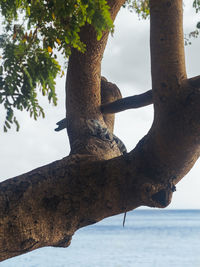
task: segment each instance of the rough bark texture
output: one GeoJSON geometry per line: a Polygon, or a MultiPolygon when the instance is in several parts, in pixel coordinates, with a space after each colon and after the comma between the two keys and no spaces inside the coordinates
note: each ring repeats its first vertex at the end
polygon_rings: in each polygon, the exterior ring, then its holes
{"type": "MultiPolygon", "coordinates": [[[[96,222],[106,217],[134,209],[142,205],[153,207],[166,207],[170,202],[176,183],[190,170],[200,154],[200,121],[199,117],[200,105],[200,77],[187,79],[185,70],[182,23],[182,0],[150,0],[151,22],[151,59],[153,98],[151,93],[148,93],[148,103],[154,103],[155,111],[155,116],[153,124],[149,132],[130,153],[123,155],[112,136],[114,118],[114,114],[103,114],[100,106],[115,101],[121,97],[119,90],[116,86],[101,78],[100,67],[108,33],[104,33],[102,40],[98,42],[93,28],[88,25],[83,28],[81,33],[82,39],[87,43],[87,52],[83,55],[73,49],[69,64],[66,87],[66,111],[67,126],[71,147],[71,153],[68,157],[22,175],[8,180],[0,184],[0,261],[44,246],[56,246],[65,247],[69,245],[73,234],[79,228],[96,222]]],[[[113,20],[124,1],[118,0],[109,1],[113,20]]]]}

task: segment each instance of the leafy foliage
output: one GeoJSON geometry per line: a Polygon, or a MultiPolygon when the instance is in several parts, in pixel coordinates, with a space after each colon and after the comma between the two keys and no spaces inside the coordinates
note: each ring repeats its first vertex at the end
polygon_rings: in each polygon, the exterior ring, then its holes
{"type": "Polygon", "coordinates": [[[57,52],[60,51],[64,56],[67,59],[70,54],[72,46],[82,52],[86,49],[85,44],[81,42],[79,34],[81,28],[87,23],[93,25],[96,30],[98,39],[100,39],[104,30],[113,30],[113,24],[110,17],[109,8],[105,0],[70,0],[66,1],[60,0],[0,0],[0,10],[4,20],[4,32],[0,37],[0,47],[1,55],[0,60],[1,64],[0,71],[0,104],[3,104],[7,112],[4,127],[4,131],[8,130],[13,122],[16,124],[18,131],[19,125],[15,116],[15,109],[28,111],[36,120],[41,114],[44,118],[44,112],[42,108],[38,103],[37,94],[38,89],[51,101],[56,105],[57,101],[55,90],[55,79],[59,73],[62,74],[61,67],[57,60],[57,52]]]}
{"type": "Polygon", "coordinates": [[[200,10],[200,1],[198,0],[194,0],[193,3],[193,7],[195,8],[196,12],[199,12],[200,10]]]}
{"type": "Polygon", "coordinates": [[[41,114],[44,118],[44,112],[41,106],[38,104],[36,87],[39,87],[43,95],[48,95],[48,99],[56,105],[55,83],[55,79],[60,69],[58,62],[47,52],[38,47],[36,41],[32,44],[30,39],[28,42],[23,39],[19,41],[18,38],[23,32],[18,31],[18,37],[13,36],[12,38],[0,36],[3,40],[1,47],[3,50],[2,55],[0,73],[0,103],[4,105],[7,113],[4,127],[4,131],[8,130],[13,122],[16,124],[18,131],[19,125],[15,116],[14,115],[14,109],[22,110],[26,110],[30,112],[30,116],[33,116],[36,120],[41,114]]]}
{"type": "Polygon", "coordinates": [[[127,6],[130,11],[135,11],[138,15],[139,17],[143,19],[147,19],[148,18],[150,14],[149,7],[149,0],[127,0],[124,6],[127,6]]]}
{"type": "MultiPolygon", "coordinates": [[[[196,27],[195,29],[188,34],[185,34],[185,45],[191,45],[191,43],[192,45],[191,38],[198,38],[200,31],[200,22],[197,22],[196,27]]],[[[200,0],[194,0],[193,3],[193,7],[195,10],[197,14],[200,10],[200,0]]]]}
{"type": "MultiPolygon", "coordinates": [[[[200,30],[200,23],[199,21],[196,25],[196,29],[192,32],[190,33],[189,37],[197,38],[199,36],[200,30]]],[[[194,0],[193,5],[194,9],[195,7],[196,13],[200,12],[200,1],[198,0],[194,0]]]]}

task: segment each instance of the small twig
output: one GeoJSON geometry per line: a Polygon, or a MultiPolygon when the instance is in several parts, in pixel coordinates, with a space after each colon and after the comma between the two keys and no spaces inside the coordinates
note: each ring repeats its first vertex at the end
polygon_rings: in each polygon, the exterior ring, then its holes
{"type": "Polygon", "coordinates": [[[123,224],[123,228],[125,225],[126,216],[127,212],[124,213],[123,224]]]}

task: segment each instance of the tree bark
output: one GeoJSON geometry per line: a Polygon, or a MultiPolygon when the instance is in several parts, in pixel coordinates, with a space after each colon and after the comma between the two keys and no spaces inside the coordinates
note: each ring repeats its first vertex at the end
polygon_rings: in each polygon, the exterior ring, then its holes
{"type": "MultiPolygon", "coordinates": [[[[82,29],[81,35],[87,45],[87,52],[83,55],[73,49],[69,63],[66,87],[67,126],[71,147],[71,153],[68,157],[22,175],[8,180],[0,184],[0,261],[44,246],[52,246],[65,247],[69,245],[74,232],[80,228],[96,222],[106,217],[128,211],[143,205],[153,207],[165,207],[170,203],[176,184],[190,170],[200,154],[200,130],[199,115],[200,103],[199,78],[187,79],[185,70],[182,25],[182,0],[150,0],[151,24],[151,58],[153,101],[155,109],[155,116],[153,124],[149,132],[130,153],[122,155],[113,140],[100,137],[91,132],[90,123],[98,121],[104,131],[107,127],[112,134],[114,118],[101,112],[100,106],[113,97],[113,101],[120,98],[120,94],[116,94],[103,95],[100,88],[100,65],[107,38],[108,33],[104,33],[102,40],[97,43],[95,31],[88,25],[82,29]]],[[[113,20],[123,1],[108,1],[111,7],[111,12],[113,20]]],[[[118,92],[116,87],[113,92],[118,92]]]]}
{"type": "Polygon", "coordinates": [[[173,177],[174,183],[177,183],[191,168],[199,156],[199,124],[197,116],[199,112],[199,92],[192,82],[196,78],[187,79],[185,66],[185,62],[183,38],[183,34],[182,11],[183,13],[182,1],[168,1],[166,0],[162,1],[150,0],[150,6],[151,18],[150,22],[151,28],[150,42],[151,50],[151,62],[152,78],[153,98],[155,113],[153,125],[151,131],[154,145],[153,149],[160,157],[162,163],[165,167],[168,173],[173,177]]]}
{"type": "MultiPolygon", "coordinates": [[[[66,114],[68,135],[71,147],[71,153],[96,154],[98,158],[103,156],[107,150],[111,151],[110,147],[106,144],[99,146],[91,136],[88,136],[87,125],[87,121],[92,119],[99,121],[102,127],[107,127],[107,126],[100,109],[101,102],[101,88],[100,84],[101,80],[101,62],[108,37],[109,31],[104,32],[100,41],[97,40],[97,33],[91,25],[85,25],[80,32],[81,39],[86,45],[86,53],[81,53],[73,48],[69,61],[66,85],[66,114]]],[[[110,0],[109,2],[111,18],[114,20],[120,8],[125,1],[126,0],[110,0]]],[[[112,125],[114,122],[114,117],[112,117],[112,125]]],[[[111,152],[110,157],[115,156],[111,152]]]]}

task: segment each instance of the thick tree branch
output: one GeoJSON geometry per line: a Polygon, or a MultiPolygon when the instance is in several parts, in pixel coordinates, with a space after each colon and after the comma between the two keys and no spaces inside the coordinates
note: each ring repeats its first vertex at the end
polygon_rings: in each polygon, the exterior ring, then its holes
{"type": "MultiPolygon", "coordinates": [[[[136,208],[142,205],[154,207],[164,207],[169,204],[176,184],[191,168],[199,156],[200,152],[200,136],[199,113],[191,112],[196,107],[200,109],[198,100],[200,96],[198,91],[197,94],[192,95],[182,107],[183,109],[163,120],[164,124],[158,126],[154,123],[148,134],[138,144],[135,149],[126,155],[107,160],[106,152],[100,155],[102,159],[92,155],[73,155],[28,173],[6,181],[0,184],[0,259],[3,260],[43,246],[59,246],[64,247],[70,244],[71,237],[75,231],[81,227],[94,223],[106,217],[136,208]],[[164,133],[162,143],[158,137],[160,132],[164,133]],[[177,128],[181,129],[181,133],[176,131],[177,128]],[[193,124],[190,124],[192,118],[193,124]]],[[[98,141],[103,145],[104,141],[98,141]]]]}
{"type": "Polygon", "coordinates": [[[153,92],[154,90],[153,97],[157,99],[154,100],[155,106],[155,111],[158,107],[160,114],[160,109],[166,109],[169,104],[174,105],[173,101],[176,102],[175,97],[180,93],[181,84],[186,78],[185,58],[184,49],[183,26],[183,5],[182,0],[166,0],[160,1],[154,0],[150,0],[150,38],[151,60],[152,84],[153,92]]]}
{"type": "Polygon", "coordinates": [[[159,169],[160,160],[155,159],[154,154],[143,153],[144,145],[149,137],[142,141],[132,153],[106,161],[104,160],[98,161],[95,157],[87,155],[73,155],[25,174],[1,183],[0,188],[0,258],[1,260],[21,254],[43,246],[56,246],[65,247],[69,245],[72,236],[75,231],[81,227],[94,223],[106,217],[124,212],[135,208],[142,205],[164,207],[170,203],[173,187],[173,177],[170,185],[167,179],[165,183],[160,183],[157,176],[150,169],[155,167],[159,169]],[[145,169],[142,167],[145,163],[145,169]]]}
{"type": "Polygon", "coordinates": [[[152,90],[150,90],[142,94],[128,97],[117,100],[113,102],[102,105],[101,106],[101,110],[104,114],[111,113],[115,113],[123,111],[128,109],[137,108],[143,107],[149,105],[153,103],[152,94],[152,90]]]}
{"type": "MultiPolygon", "coordinates": [[[[101,99],[101,90],[100,86],[101,76],[101,62],[108,37],[109,31],[104,31],[102,38],[98,42],[96,32],[91,25],[86,25],[81,29],[80,34],[81,39],[86,45],[86,49],[85,53],[81,53],[78,51],[73,49],[69,60],[66,84],[66,107],[67,127],[71,148],[73,153],[77,153],[77,146],[73,145],[78,141],[84,143],[85,147],[89,141],[85,129],[87,128],[86,121],[89,119],[97,120],[101,123],[102,127],[108,127],[113,128],[113,118],[109,118],[112,122],[107,124],[104,120],[105,118],[100,111],[101,99]]],[[[109,0],[108,2],[112,19],[114,20],[121,6],[126,1],[122,0],[109,0]]]]}
{"type": "Polygon", "coordinates": [[[200,76],[195,76],[197,77],[193,77],[187,80],[189,81],[189,82],[193,87],[200,88],[200,76]]]}

